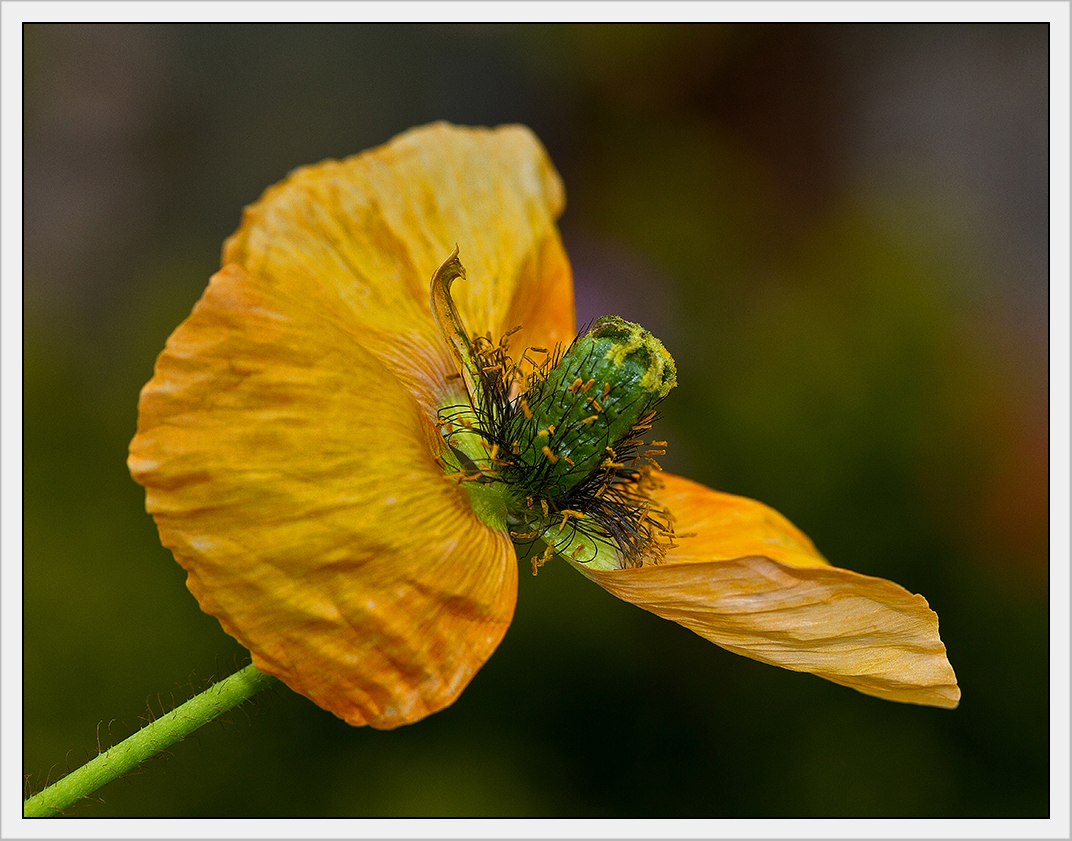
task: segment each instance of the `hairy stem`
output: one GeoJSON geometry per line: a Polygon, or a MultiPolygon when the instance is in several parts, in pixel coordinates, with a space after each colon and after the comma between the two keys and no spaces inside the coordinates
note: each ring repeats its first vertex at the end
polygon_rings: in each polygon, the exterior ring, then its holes
{"type": "Polygon", "coordinates": [[[138,765],[264,689],[276,679],[259,671],[251,664],[207,689],[80,767],[24,802],[24,817],[43,817],[54,816],[138,765]]]}

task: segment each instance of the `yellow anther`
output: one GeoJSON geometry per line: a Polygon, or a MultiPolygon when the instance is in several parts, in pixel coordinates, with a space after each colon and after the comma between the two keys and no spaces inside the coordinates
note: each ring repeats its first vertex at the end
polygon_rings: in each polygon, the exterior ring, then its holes
{"type": "Polygon", "coordinates": [[[565,509],[561,512],[563,517],[558,529],[560,533],[565,526],[566,522],[571,518],[580,519],[584,517],[583,512],[569,509],[565,509]]]}
{"type": "Polygon", "coordinates": [[[536,576],[539,568],[543,566],[553,555],[553,547],[549,545],[541,555],[532,557],[532,566],[533,576],[536,576]]]}

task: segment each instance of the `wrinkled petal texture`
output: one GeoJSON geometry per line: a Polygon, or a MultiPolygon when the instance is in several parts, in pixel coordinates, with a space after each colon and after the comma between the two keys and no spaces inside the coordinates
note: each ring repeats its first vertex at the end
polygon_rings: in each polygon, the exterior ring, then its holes
{"type": "Polygon", "coordinates": [[[163,542],[189,572],[188,586],[203,607],[252,652],[255,665],[351,723],[390,727],[418,719],[452,702],[495,648],[511,620],[516,597],[516,564],[509,538],[479,523],[460,488],[445,481],[430,448],[431,428],[412,396],[380,362],[318,312],[228,266],[217,274],[193,313],[171,337],[140,402],[139,429],[128,460],[135,478],[147,487],[147,506],[157,522],[163,542]]]}
{"type": "Polygon", "coordinates": [[[224,263],[190,316],[171,336],[142,395],[128,467],[147,492],[147,504],[165,544],[188,572],[188,586],[203,608],[251,651],[256,666],[353,724],[388,728],[415,721],[451,703],[495,649],[512,618],[517,588],[516,558],[508,535],[489,528],[475,516],[464,491],[445,477],[436,457],[443,444],[432,424],[443,396],[457,390],[451,357],[431,318],[430,276],[458,243],[469,275],[453,289],[464,319],[495,335],[524,322],[523,342],[547,346],[574,336],[571,274],[553,222],[563,207],[562,187],[539,142],[525,128],[461,129],[439,124],[408,132],[386,145],[348,160],[299,169],[246,211],[241,228],[224,247],[224,263]]]}
{"type": "Polygon", "coordinates": [[[731,652],[792,670],[808,672],[883,699],[950,708],[957,706],[961,694],[938,633],[938,619],[922,596],[912,594],[893,582],[829,566],[803,534],[777,512],[757,501],[720,493],[675,475],[659,474],[665,486],[652,495],[674,515],[676,532],[683,535],[661,564],[609,571],[579,569],[614,595],[682,625],[731,652]]]}
{"type": "Polygon", "coordinates": [[[224,245],[223,263],[237,263],[261,281],[286,290],[326,312],[338,313],[347,330],[359,335],[361,343],[397,374],[427,407],[438,408],[445,376],[456,371],[449,351],[433,324],[429,302],[429,279],[457,245],[468,276],[451,290],[464,324],[473,336],[488,335],[494,341],[515,326],[524,328],[509,340],[515,359],[528,346],[568,344],[575,336],[572,276],[555,224],[565,204],[562,183],[540,143],[525,126],[471,129],[439,123],[408,131],[383,146],[340,162],[330,161],[297,170],[246,210],[241,227],[224,245]]]}

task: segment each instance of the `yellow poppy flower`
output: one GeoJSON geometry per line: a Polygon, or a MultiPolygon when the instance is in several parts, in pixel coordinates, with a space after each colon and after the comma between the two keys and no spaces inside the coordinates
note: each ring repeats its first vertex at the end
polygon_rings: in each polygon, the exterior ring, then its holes
{"type": "Polygon", "coordinates": [[[881,698],[946,707],[956,707],[960,693],[927,601],[895,584],[830,566],[800,531],[763,504],[718,492],[653,469],[629,469],[614,446],[642,460],[651,408],[673,383],[673,363],[656,339],[619,319],[602,320],[578,358],[570,270],[555,223],[565,204],[562,183],[537,139],[526,128],[464,129],[441,123],[411,130],[370,152],[297,170],[246,210],[240,228],[224,245],[222,265],[193,311],[170,337],[141,396],[129,463],[165,544],[188,573],[188,586],[204,610],[252,652],[253,664],[352,724],[388,728],[410,723],[452,703],[499,644],[511,620],[517,593],[517,546],[536,545],[532,568],[557,556],[615,595],[691,629],[726,649],[769,663],[814,674],[881,698]],[[644,397],[599,455],[554,428],[557,410],[577,436],[609,417],[602,403],[622,394],[644,397]],[[520,444],[504,431],[527,425],[532,434],[520,444]],[[586,365],[604,365],[608,381],[586,376],[586,365]],[[638,359],[627,384],[609,382],[638,359]]]}

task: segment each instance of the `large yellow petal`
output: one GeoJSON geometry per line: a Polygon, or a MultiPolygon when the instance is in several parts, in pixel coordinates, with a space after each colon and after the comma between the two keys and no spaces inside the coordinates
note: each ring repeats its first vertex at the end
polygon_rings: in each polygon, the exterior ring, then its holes
{"type": "MultiPolygon", "coordinates": [[[[171,336],[140,399],[138,431],[128,457],[132,475],[147,488],[147,508],[157,521],[162,541],[189,572],[188,586],[203,607],[252,652],[255,665],[351,723],[387,728],[416,720],[453,702],[500,641],[513,614],[517,586],[516,560],[509,538],[476,519],[461,488],[445,479],[433,455],[440,442],[428,416],[398,378],[354,337],[354,328],[301,285],[267,284],[231,264],[218,273],[188,319],[171,336]]],[[[302,252],[297,241],[284,247],[302,252]]]]}
{"type": "Polygon", "coordinates": [[[951,708],[957,706],[961,694],[938,632],[938,618],[921,595],[914,595],[893,582],[829,566],[803,534],[777,512],[757,501],[720,493],[680,477],[660,473],[665,486],[652,495],[674,515],[676,532],[684,535],[662,563],[620,570],[598,571],[575,565],[588,577],[622,599],[682,625],[730,651],[787,669],[809,672],[832,681],[889,700],[951,708]]]}
{"type": "Polygon", "coordinates": [[[571,342],[575,335],[572,283],[569,266],[554,223],[565,205],[562,184],[538,139],[522,125],[476,130],[439,123],[407,131],[385,145],[350,158],[298,169],[246,210],[241,227],[224,245],[223,262],[237,263],[254,276],[326,312],[339,312],[363,345],[394,370],[426,406],[436,407],[442,394],[444,376],[453,371],[450,356],[432,321],[428,282],[457,244],[468,278],[451,289],[463,320],[472,335],[490,335],[495,340],[519,324],[524,329],[510,341],[515,358],[528,346],[571,342]]]}

